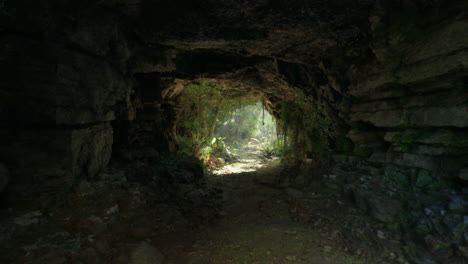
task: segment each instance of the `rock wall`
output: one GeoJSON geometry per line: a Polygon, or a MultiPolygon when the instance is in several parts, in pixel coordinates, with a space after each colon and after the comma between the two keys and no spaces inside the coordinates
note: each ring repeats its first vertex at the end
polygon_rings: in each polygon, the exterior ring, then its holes
{"type": "Polygon", "coordinates": [[[113,140],[113,129],[109,123],[116,118],[118,105],[127,105],[132,83],[122,62],[129,56],[125,49],[126,43],[122,29],[113,15],[103,14],[96,16],[96,9],[81,13],[82,17],[74,17],[71,21],[63,20],[66,13],[56,12],[53,6],[46,2],[24,7],[22,1],[17,1],[11,8],[14,16],[13,20],[2,21],[0,68],[3,74],[0,101],[1,138],[0,143],[0,159],[10,169],[11,177],[9,189],[16,194],[23,194],[26,199],[36,199],[35,194],[65,190],[81,177],[93,177],[107,165],[111,157],[113,140]],[[35,14],[31,14],[34,8],[38,8],[35,14]]]}
{"type": "Polygon", "coordinates": [[[127,161],[141,159],[154,158],[163,153],[175,151],[176,147],[175,145],[176,141],[174,129],[177,116],[175,111],[176,105],[170,103],[169,98],[164,98],[163,92],[174,87],[174,78],[170,77],[165,77],[158,73],[142,73],[135,75],[136,83],[132,97],[132,103],[135,117],[131,120],[119,119],[113,122],[115,133],[115,157],[123,159],[127,161]]]}
{"type": "MultiPolygon", "coordinates": [[[[446,263],[449,258],[467,256],[468,190],[466,175],[468,168],[468,58],[466,52],[468,45],[468,15],[452,10],[439,10],[439,13],[429,11],[419,17],[405,17],[401,14],[389,13],[382,17],[373,15],[370,20],[375,22],[371,47],[375,58],[357,72],[352,69],[349,73],[351,83],[347,95],[351,103],[347,111],[342,111],[341,115],[347,117],[348,129],[346,138],[353,143],[341,148],[340,154],[334,155],[334,173],[343,177],[343,188],[351,194],[357,205],[391,228],[397,227],[406,235],[405,239],[414,238],[423,242],[440,261],[446,263]]],[[[405,254],[414,255],[409,245],[405,254]]]]}

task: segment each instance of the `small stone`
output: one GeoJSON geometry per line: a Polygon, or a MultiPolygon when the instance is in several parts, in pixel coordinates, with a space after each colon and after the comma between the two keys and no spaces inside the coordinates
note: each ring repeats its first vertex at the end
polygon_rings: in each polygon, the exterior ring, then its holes
{"type": "Polygon", "coordinates": [[[296,261],[296,256],[286,256],[286,260],[291,261],[296,261]]]}
{"type": "Polygon", "coordinates": [[[119,212],[119,205],[117,204],[107,210],[106,213],[107,215],[111,215],[115,214],[119,212]]]}
{"type": "Polygon", "coordinates": [[[38,224],[40,220],[39,219],[42,215],[43,214],[39,211],[33,211],[22,216],[14,218],[13,221],[16,225],[23,226],[28,226],[34,224],[38,224]]]}
{"type": "Polygon", "coordinates": [[[458,251],[460,251],[461,255],[467,257],[468,255],[468,247],[460,246],[458,247],[458,251]]]}
{"type": "Polygon", "coordinates": [[[433,211],[429,208],[425,208],[424,210],[426,215],[429,216],[433,214],[433,211]]]}
{"type": "Polygon", "coordinates": [[[468,207],[468,202],[464,200],[462,196],[461,196],[456,195],[451,197],[451,201],[449,205],[450,210],[453,211],[466,211],[468,207]]]}
{"type": "Polygon", "coordinates": [[[386,239],[384,232],[380,230],[377,231],[377,236],[381,239],[386,239]]]}

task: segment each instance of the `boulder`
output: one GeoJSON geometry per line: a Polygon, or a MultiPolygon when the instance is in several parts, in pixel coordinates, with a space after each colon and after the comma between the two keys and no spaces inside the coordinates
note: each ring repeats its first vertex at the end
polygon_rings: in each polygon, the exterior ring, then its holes
{"type": "Polygon", "coordinates": [[[373,217],[380,221],[387,223],[391,223],[395,221],[398,214],[400,214],[402,210],[401,204],[399,201],[387,196],[380,194],[375,193],[371,191],[364,189],[358,186],[353,186],[355,187],[350,187],[353,195],[354,200],[358,208],[362,210],[368,211],[373,217]]]}
{"type": "Polygon", "coordinates": [[[71,132],[70,152],[71,154],[73,167],[72,169],[74,176],[82,176],[93,177],[106,167],[111,158],[113,139],[113,128],[108,124],[102,124],[82,129],[75,130],[71,132]]]}
{"type": "Polygon", "coordinates": [[[9,187],[14,191],[27,193],[31,198],[34,193],[46,195],[45,189],[53,193],[59,190],[67,190],[78,178],[93,178],[106,167],[111,157],[113,138],[113,131],[110,124],[99,124],[82,128],[31,130],[17,132],[14,137],[2,146],[2,152],[0,152],[0,159],[14,167],[15,177],[14,181],[10,181],[9,187]]]}
{"type": "Polygon", "coordinates": [[[196,157],[188,156],[183,158],[179,161],[177,165],[178,167],[182,172],[177,180],[182,183],[196,183],[200,181],[204,176],[204,173],[202,165],[200,161],[196,157]]]}
{"type": "Polygon", "coordinates": [[[374,131],[362,131],[355,129],[356,130],[351,130],[347,135],[348,138],[356,145],[366,146],[371,147],[381,146],[384,142],[382,137],[378,135],[378,133],[374,131]]]}
{"type": "Polygon", "coordinates": [[[402,210],[400,202],[394,199],[392,199],[386,196],[380,195],[371,195],[368,200],[371,211],[372,216],[381,221],[389,223],[394,222],[396,217],[402,210]]]}

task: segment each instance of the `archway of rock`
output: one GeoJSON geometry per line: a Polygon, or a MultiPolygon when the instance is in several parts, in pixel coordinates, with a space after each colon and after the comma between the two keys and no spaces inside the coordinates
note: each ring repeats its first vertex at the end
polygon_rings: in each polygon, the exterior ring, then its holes
{"type": "Polygon", "coordinates": [[[164,255],[169,263],[366,263],[365,258],[392,263],[432,263],[457,264],[466,262],[468,243],[466,235],[467,216],[468,135],[467,92],[468,78],[466,1],[410,0],[399,1],[385,0],[257,0],[152,1],[146,0],[58,1],[0,0],[0,70],[3,74],[0,89],[0,263],[142,263],[142,257],[159,264],[164,255]],[[241,174],[224,181],[205,173],[199,158],[179,154],[183,146],[181,136],[194,134],[180,123],[197,94],[185,95],[188,86],[206,83],[223,88],[224,97],[258,99],[284,130],[293,152],[291,165],[241,174]]]}

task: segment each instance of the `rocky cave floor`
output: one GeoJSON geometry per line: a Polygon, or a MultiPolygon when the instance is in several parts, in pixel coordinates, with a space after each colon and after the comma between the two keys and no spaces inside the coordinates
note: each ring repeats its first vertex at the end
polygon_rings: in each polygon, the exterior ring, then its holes
{"type": "Polygon", "coordinates": [[[303,190],[277,186],[275,183],[282,166],[276,162],[262,162],[255,160],[249,164],[244,161],[244,172],[207,175],[206,183],[194,185],[185,184],[174,191],[157,190],[145,184],[127,181],[126,170],[111,169],[101,174],[99,180],[91,182],[83,181],[72,192],[59,194],[48,194],[43,197],[31,197],[35,202],[27,201],[17,202],[13,210],[5,200],[0,212],[0,263],[121,263],[144,264],[148,263],[185,264],[216,264],[220,263],[247,264],[285,264],[289,263],[318,264],[410,263],[407,258],[410,247],[414,248],[412,260],[416,257],[423,263],[437,263],[411,243],[401,243],[402,235],[396,230],[391,230],[357,210],[348,197],[337,190],[334,177],[325,175],[303,190]]]}

